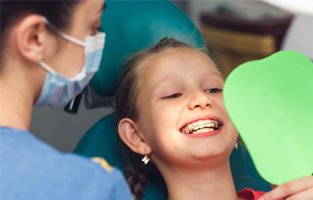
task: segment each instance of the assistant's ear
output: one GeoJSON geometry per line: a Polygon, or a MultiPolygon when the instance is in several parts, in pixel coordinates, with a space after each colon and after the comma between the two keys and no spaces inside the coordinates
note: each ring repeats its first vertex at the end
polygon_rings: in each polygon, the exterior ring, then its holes
{"type": "Polygon", "coordinates": [[[43,59],[44,41],[50,41],[45,37],[48,37],[48,30],[46,29],[46,25],[43,19],[40,15],[36,15],[34,14],[28,16],[24,18],[17,24],[15,28],[16,30],[14,40],[15,44],[16,43],[18,51],[19,51],[20,55],[30,61],[39,63],[38,62],[43,59]]]}
{"type": "Polygon", "coordinates": [[[123,118],[119,123],[118,128],[118,132],[119,136],[124,143],[133,151],[140,154],[145,155],[147,155],[151,153],[151,149],[149,145],[147,143],[145,139],[138,129],[135,122],[132,120],[128,118],[123,118]]]}

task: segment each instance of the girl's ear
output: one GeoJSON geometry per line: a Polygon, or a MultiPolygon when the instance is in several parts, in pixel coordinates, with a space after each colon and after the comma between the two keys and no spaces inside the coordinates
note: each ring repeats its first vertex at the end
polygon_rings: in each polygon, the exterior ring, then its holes
{"type": "Polygon", "coordinates": [[[128,118],[124,118],[119,122],[118,127],[118,132],[119,136],[124,143],[134,152],[138,153],[142,155],[147,155],[151,153],[151,149],[142,135],[139,131],[137,127],[136,128],[136,123],[132,120],[128,118]]]}

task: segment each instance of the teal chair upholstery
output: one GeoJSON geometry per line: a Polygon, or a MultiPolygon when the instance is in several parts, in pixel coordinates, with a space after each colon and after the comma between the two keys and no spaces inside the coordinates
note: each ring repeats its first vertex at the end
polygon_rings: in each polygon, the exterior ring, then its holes
{"type": "Polygon", "coordinates": [[[130,0],[126,1],[114,0],[107,0],[106,3],[107,6],[101,20],[101,27],[106,34],[105,46],[99,71],[92,80],[90,84],[91,88],[93,89],[102,96],[112,96],[117,88],[117,82],[122,65],[132,54],[145,48],[148,48],[155,44],[164,37],[172,37],[185,42],[197,48],[201,48],[204,47],[204,43],[198,30],[192,22],[182,11],[169,1],[165,0],[130,0]]]}
{"type": "MultiPolygon", "coordinates": [[[[99,97],[112,97],[117,87],[117,80],[123,64],[129,56],[145,48],[149,48],[165,37],[172,37],[187,43],[197,48],[201,48],[205,46],[199,31],[188,17],[170,1],[140,1],[122,1],[106,0],[107,7],[102,17],[101,28],[107,33],[105,47],[100,69],[90,83],[90,88],[97,93],[99,97]]],[[[113,113],[100,119],[97,123],[88,130],[75,149],[75,153],[90,157],[100,156],[105,158],[110,164],[118,168],[122,169],[127,165],[121,158],[121,151],[119,147],[119,142],[116,130],[117,124],[115,114],[113,113]]],[[[239,145],[239,149],[233,152],[231,159],[232,169],[236,184],[236,190],[246,187],[251,187],[255,189],[268,191],[270,189],[269,184],[264,181],[257,173],[253,165],[250,157],[243,145],[239,145]]],[[[167,193],[165,185],[160,177],[148,177],[148,183],[143,198],[145,200],[158,200],[167,199],[167,193]]],[[[88,100],[92,102],[93,98],[88,100]]]]}

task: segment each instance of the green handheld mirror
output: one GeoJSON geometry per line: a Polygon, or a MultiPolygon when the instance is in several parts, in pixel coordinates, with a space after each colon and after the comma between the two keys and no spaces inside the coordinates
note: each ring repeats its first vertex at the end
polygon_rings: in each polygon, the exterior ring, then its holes
{"type": "Polygon", "coordinates": [[[264,179],[273,184],[281,184],[300,177],[312,175],[313,171],[313,62],[303,54],[293,51],[281,51],[261,60],[247,62],[239,66],[230,74],[226,80],[223,93],[226,110],[244,142],[251,156],[257,170],[264,179]]]}

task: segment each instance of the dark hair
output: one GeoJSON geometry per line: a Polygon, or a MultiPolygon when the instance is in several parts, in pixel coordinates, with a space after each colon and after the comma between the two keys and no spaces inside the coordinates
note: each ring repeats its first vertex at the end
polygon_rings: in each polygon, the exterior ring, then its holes
{"type": "MultiPolygon", "coordinates": [[[[150,49],[144,50],[136,54],[124,64],[122,73],[120,77],[120,83],[115,95],[116,99],[115,110],[117,114],[118,121],[124,118],[129,118],[133,120],[137,120],[139,115],[138,110],[136,105],[136,101],[138,93],[139,84],[138,83],[137,71],[136,70],[138,65],[144,61],[148,57],[170,48],[193,48],[186,44],[176,40],[172,38],[164,38],[158,43],[150,49]]],[[[132,152],[122,141],[121,143],[124,154],[124,158],[125,162],[129,164],[125,171],[126,178],[136,199],[141,199],[144,189],[147,176],[162,177],[159,171],[155,165],[151,161],[145,166],[141,161],[142,155],[132,152]]],[[[162,180],[164,182],[163,178],[162,180]]]]}
{"type": "Polygon", "coordinates": [[[58,29],[63,29],[68,28],[72,16],[72,12],[75,6],[80,0],[61,1],[47,0],[3,0],[5,1],[0,0],[1,18],[0,39],[1,45],[0,49],[3,53],[3,43],[5,40],[5,36],[9,28],[16,23],[16,21],[29,14],[36,14],[44,16],[58,29]]]}

